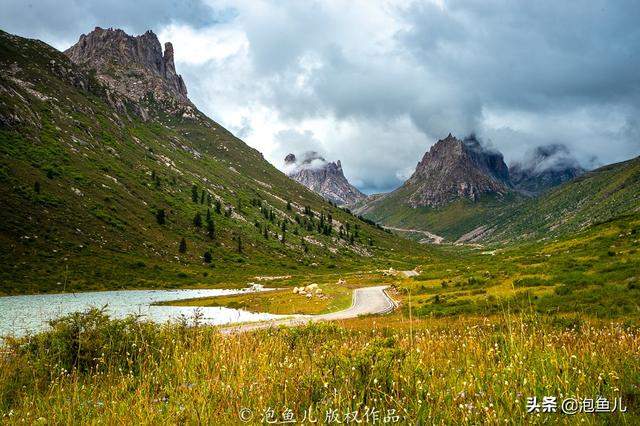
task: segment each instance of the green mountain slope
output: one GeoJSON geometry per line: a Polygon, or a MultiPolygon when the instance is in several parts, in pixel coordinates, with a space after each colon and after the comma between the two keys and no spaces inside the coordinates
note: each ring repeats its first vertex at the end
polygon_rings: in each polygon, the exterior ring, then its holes
{"type": "Polygon", "coordinates": [[[592,225],[609,221],[624,216],[637,216],[640,212],[640,157],[631,160],[606,166],[585,174],[539,197],[511,206],[490,222],[482,238],[487,241],[508,241],[523,238],[543,238],[547,239],[569,235],[573,232],[584,229],[592,225]]]}
{"type": "MultiPolygon", "coordinates": [[[[406,196],[402,188],[388,195],[356,205],[353,210],[367,218],[388,227],[407,229],[424,230],[443,237],[447,243],[455,241],[463,235],[474,230],[492,220],[496,214],[502,215],[504,208],[521,199],[516,193],[509,193],[503,196],[497,196],[490,194],[483,195],[477,200],[460,199],[440,207],[412,207],[405,203],[406,196]]],[[[419,233],[412,235],[419,237],[419,233]]]]}
{"type": "MultiPolygon", "coordinates": [[[[407,201],[410,195],[410,188],[402,187],[388,194],[370,198],[352,207],[355,212],[385,226],[402,229],[427,231],[444,237],[446,242],[507,242],[525,239],[553,238],[586,228],[590,225],[610,220],[625,215],[632,215],[640,212],[640,157],[625,162],[609,165],[585,174],[533,198],[523,196],[514,191],[502,195],[484,194],[476,200],[462,198],[437,207],[412,207],[407,201]]],[[[424,238],[417,232],[400,231],[405,235],[418,239],[424,238]]]]}
{"type": "Polygon", "coordinates": [[[245,278],[260,275],[350,269],[381,262],[411,261],[408,255],[418,249],[332,205],[290,179],[263,159],[262,155],[196,110],[188,114],[169,113],[150,96],[144,99],[144,107],[152,112],[145,121],[133,112],[141,106],[122,101],[124,108],[113,108],[113,95],[89,71],[77,67],[62,53],[41,42],[0,32],[0,261],[0,294],[133,287],[203,286],[218,283],[243,283],[245,278]],[[180,252],[180,239],[185,238],[186,252],[180,252]],[[211,264],[204,261],[205,252],[211,253],[211,264]]]}

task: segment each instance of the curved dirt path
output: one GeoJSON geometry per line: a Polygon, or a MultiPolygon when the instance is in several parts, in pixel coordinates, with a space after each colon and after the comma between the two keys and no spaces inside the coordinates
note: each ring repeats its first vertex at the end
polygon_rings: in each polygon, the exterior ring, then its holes
{"type": "Polygon", "coordinates": [[[392,311],[396,306],[395,302],[388,295],[385,290],[389,286],[375,286],[355,289],[353,293],[352,304],[349,308],[339,311],[331,313],[319,315],[298,315],[277,319],[252,323],[248,323],[235,326],[228,326],[220,329],[224,333],[234,333],[281,326],[295,326],[307,324],[311,322],[339,320],[354,318],[361,315],[374,314],[383,314],[392,311]]]}
{"type": "MultiPolygon", "coordinates": [[[[421,234],[425,236],[429,239],[435,244],[442,244],[445,238],[440,236],[424,230],[412,229],[401,228],[389,226],[383,226],[383,228],[400,232],[412,233],[416,233],[421,234]]],[[[427,242],[425,241],[421,240],[420,243],[427,242]]]]}

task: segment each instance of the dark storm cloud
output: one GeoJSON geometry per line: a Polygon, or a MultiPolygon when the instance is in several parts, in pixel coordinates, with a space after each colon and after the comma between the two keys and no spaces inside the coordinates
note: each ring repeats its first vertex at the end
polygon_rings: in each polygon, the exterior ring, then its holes
{"type": "Polygon", "coordinates": [[[200,0],[128,0],[116,1],[92,0],[2,0],[0,19],[0,28],[6,31],[27,37],[43,39],[59,48],[67,47],[76,41],[80,34],[89,32],[96,26],[121,28],[131,33],[142,33],[149,29],[158,31],[161,26],[174,22],[187,22],[194,27],[201,27],[215,22],[219,15],[229,14],[224,9],[216,13],[200,0]]]}
{"type": "Polygon", "coordinates": [[[585,102],[637,102],[640,94],[640,53],[640,28],[637,24],[640,13],[640,3],[620,1],[560,2],[543,0],[534,2],[513,2],[497,1],[467,2],[455,1],[447,2],[445,10],[423,4],[414,6],[405,11],[405,17],[411,25],[410,29],[400,34],[403,43],[421,63],[425,64],[440,78],[455,81],[487,104],[527,109],[567,108],[585,102]]]}
{"type": "Polygon", "coordinates": [[[3,29],[61,44],[72,42],[96,25],[122,27],[137,34],[151,28],[173,38],[178,71],[183,73],[192,99],[198,106],[266,154],[267,158],[280,167],[287,152],[315,150],[332,160],[341,159],[346,176],[358,186],[374,192],[400,185],[432,143],[451,132],[461,138],[471,133],[503,152],[507,161],[519,160],[538,145],[562,144],[587,168],[640,155],[640,2],[628,1],[479,1],[405,2],[390,0],[379,2],[223,0],[181,3],[169,0],[129,2],[56,2],[47,0],[29,5],[15,0],[5,1],[0,19],[3,29]],[[214,46],[240,45],[234,52],[199,61],[213,51],[205,40],[218,37],[214,46]],[[179,56],[188,50],[189,58],[179,56]]]}
{"type": "Polygon", "coordinates": [[[401,19],[409,26],[396,33],[395,68],[388,67],[395,57],[390,55],[386,63],[378,64],[374,61],[358,63],[358,58],[347,58],[337,49],[326,55],[320,78],[315,80],[317,97],[340,115],[371,117],[409,115],[416,126],[429,135],[443,136],[450,130],[459,135],[476,132],[495,143],[498,148],[505,149],[514,142],[500,137],[501,128],[484,122],[487,111],[506,111],[506,115],[526,117],[528,129],[512,129],[514,136],[523,142],[506,154],[515,158],[533,145],[542,145],[560,140],[575,150],[585,167],[592,165],[594,156],[602,163],[617,161],[640,153],[638,117],[640,110],[640,19],[640,3],[599,1],[583,2],[565,2],[547,1],[525,2],[487,1],[479,2],[449,1],[442,8],[432,3],[418,2],[400,12],[401,19]],[[554,116],[565,123],[554,122],[554,116]]]}

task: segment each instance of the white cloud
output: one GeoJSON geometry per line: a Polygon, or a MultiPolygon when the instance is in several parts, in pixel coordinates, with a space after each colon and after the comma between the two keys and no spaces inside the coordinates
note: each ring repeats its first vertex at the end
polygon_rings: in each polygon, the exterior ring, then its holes
{"type": "Polygon", "coordinates": [[[172,23],[161,30],[157,37],[163,42],[170,41],[174,44],[180,46],[179,50],[175,51],[175,60],[181,64],[192,65],[202,65],[211,60],[222,61],[239,54],[246,54],[249,46],[245,34],[241,31],[228,25],[221,24],[197,30],[185,24],[172,23]]]}
{"type": "Polygon", "coordinates": [[[474,1],[450,0],[421,1],[315,0],[306,1],[234,0],[190,0],[186,6],[165,0],[157,8],[144,0],[135,3],[116,1],[108,7],[95,0],[86,3],[69,0],[65,7],[47,0],[34,13],[17,0],[10,0],[1,24],[61,45],[61,40],[73,40],[96,25],[120,27],[140,33],[149,28],[174,44],[177,70],[184,76],[191,100],[203,111],[262,152],[275,165],[282,168],[284,155],[291,151],[317,150],[329,161],[341,160],[346,176],[364,191],[384,191],[402,183],[435,140],[451,132],[460,137],[472,131],[504,152],[506,160],[517,160],[534,146],[560,143],[569,147],[584,166],[621,160],[640,154],[640,97],[638,5],[595,0],[588,3],[545,0],[515,4],[499,0],[474,1]]]}

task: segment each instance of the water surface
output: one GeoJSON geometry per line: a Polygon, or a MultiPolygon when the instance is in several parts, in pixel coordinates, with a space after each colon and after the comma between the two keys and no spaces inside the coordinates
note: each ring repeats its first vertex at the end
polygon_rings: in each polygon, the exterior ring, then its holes
{"type": "Polygon", "coordinates": [[[183,316],[193,318],[197,310],[203,315],[202,322],[215,325],[270,319],[281,317],[277,315],[262,313],[254,313],[242,310],[222,307],[203,307],[151,306],[153,302],[234,294],[257,290],[253,289],[233,290],[219,289],[200,289],[196,290],[130,290],[53,294],[29,295],[0,297],[0,336],[12,335],[19,336],[31,332],[42,331],[48,327],[47,321],[72,312],[87,310],[92,307],[103,308],[112,317],[121,318],[131,314],[139,314],[148,319],[159,322],[176,320],[183,316]]]}

